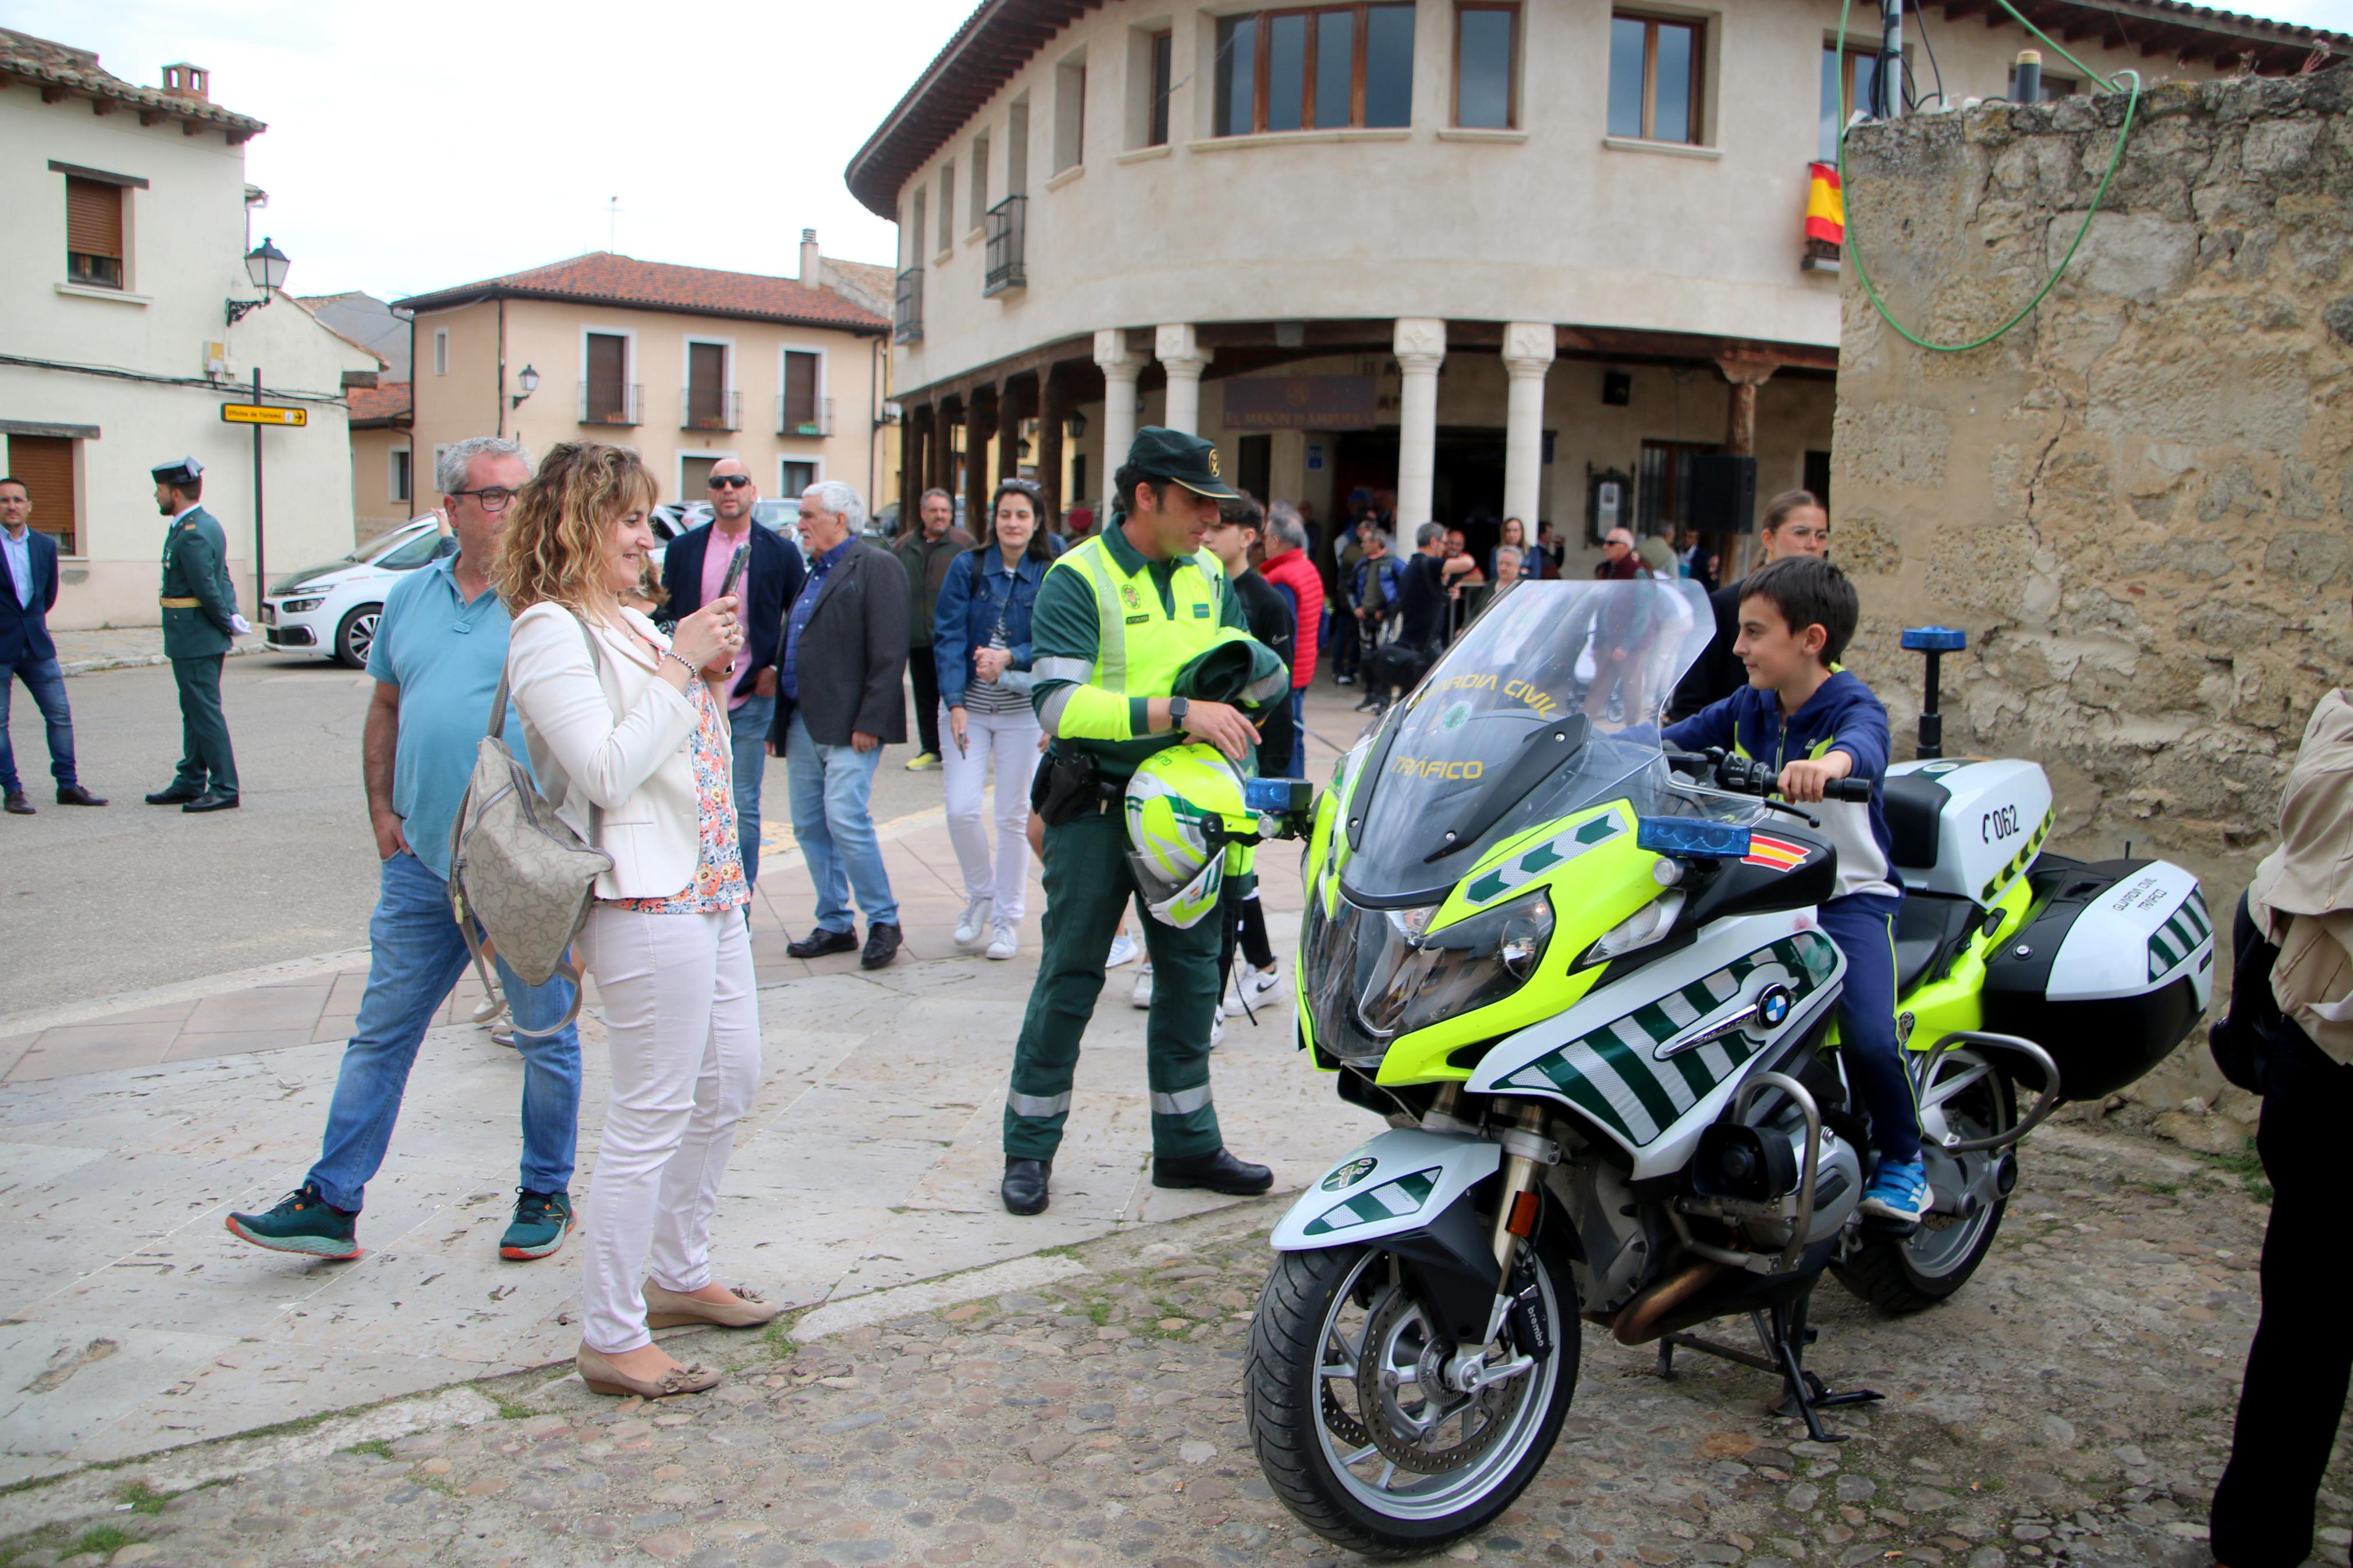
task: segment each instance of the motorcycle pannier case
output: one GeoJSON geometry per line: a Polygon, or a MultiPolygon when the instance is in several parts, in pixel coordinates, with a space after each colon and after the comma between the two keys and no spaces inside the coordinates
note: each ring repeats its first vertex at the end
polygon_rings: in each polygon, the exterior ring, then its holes
{"type": "Polygon", "coordinates": [[[1989,1030],[2024,1037],[2043,1047],[2059,1065],[2067,1100],[2095,1100],[2139,1079],[2178,1047],[2205,1011],[2211,991],[2214,942],[2211,917],[2195,877],[2169,861],[2139,859],[2084,863],[2046,856],[2031,875],[2032,902],[2028,919],[1989,960],[1984,992],[1985,1022],[1989,1030]]]}

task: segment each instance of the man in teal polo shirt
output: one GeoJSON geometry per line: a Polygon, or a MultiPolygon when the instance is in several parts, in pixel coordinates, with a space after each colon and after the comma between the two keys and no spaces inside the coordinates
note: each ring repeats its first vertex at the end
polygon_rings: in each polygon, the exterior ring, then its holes
{"type": "MultiPolygon", "coordinates": [[[[368,663],[377,684],[364,734],[364,774],[382,866],[379,901],[372,920],[370,975],[331,1106],[321,1156],[301,1186],[268,1212],[229,1215],[229,1232],[265,1248],[338,1259],[359,1257],[355,1224],[365,1184],[382,1164],[417,1048],[470,958],[448,896],[449,841],[507,655],[510,620],[489,579],[498,537],[530,466],[519,444],[478,437],[446,448],[436,470],[459,552],[415,571],[388,594],[368,663]]],[[[561,976],[534,988],[497,963],[524,1068],[521,1193],[499,1250],[508,1259],[542,1258],[558,1250],[574,1220],[567,1189],[574,1164],[582,1068],[575,1029],[562,1021],[572,1007],[572,988],[561,976]]],[[[518,714],[509,708],[505,741],[517,760],[527,759],[518,714]]]]}

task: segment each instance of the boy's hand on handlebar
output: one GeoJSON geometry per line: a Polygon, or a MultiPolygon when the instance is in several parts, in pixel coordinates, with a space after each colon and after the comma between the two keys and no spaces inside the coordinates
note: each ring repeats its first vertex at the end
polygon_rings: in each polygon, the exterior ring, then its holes
{"type": "Polygon", "coordinates": [[[1852,770],[1852,758],[1845,752],[1833,750],[1819,759],[1792,761],[1784,767],[1778,778],[1778,787],[1784,798],[1793,803],[1817,803],[1825,799],[1825,786],[1832,781],[1846,778],[1852,770]]]}

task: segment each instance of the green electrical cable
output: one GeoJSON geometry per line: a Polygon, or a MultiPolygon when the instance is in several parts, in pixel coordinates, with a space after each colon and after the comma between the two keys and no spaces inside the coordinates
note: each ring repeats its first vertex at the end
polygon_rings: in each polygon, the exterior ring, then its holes
{"type": "MultiPolygon", "coordinates": [[[[1995,330],[1966,342],[1936,343],[1915,334],[1894,317],[1870,279],[1855,235],[1847,233],[1844,248],[1852,255],[1862,289],[1881,318],[1905,340],[1922,349],[1941,353],[1964,353],[1993,342],[2024,321],[2057,284],[2076,254],[2104,201],[2121,158],[2134,121],[2142,86],[2138,71],[2126,69],[2111,79],[2092,68],[2040,29],[2008,0],[1996,2],[2031,34],[2089,79],[2113,92],[2127,90],[2118,86],[2118,79],[2130,77],[2129,95],[2115,146],[2085,217],[2068,249],[2048,279],[2022,308],[1995,330]]],[[[1845,73],[1841,71],[1838,163],[1842,203],[1847,181],[1845,157],[1849,111],[1845,90],[1845,73]]],[[[1852,0],[1842,0],[1838,38],[1838,58],[1842,59],[1852,0]]]]}

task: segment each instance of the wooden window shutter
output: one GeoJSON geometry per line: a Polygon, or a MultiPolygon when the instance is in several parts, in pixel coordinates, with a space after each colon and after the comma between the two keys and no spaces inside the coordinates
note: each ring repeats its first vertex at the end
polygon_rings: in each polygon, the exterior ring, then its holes
{"type": "Polygon", "coordinates": [[[69,252],[120,261],[123,257],[121,188],[94,180],[68,176],[66,182],[69,252]]]}
{"type": "Polygon", "coordinates": [[[74,441],[70,437],[16,436],[7,437],[7,469],[26,484],[33,502],[32,528],[56,537],[61,554],[75,554],[78,508],[75,489],[74,441]]]}

